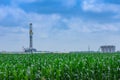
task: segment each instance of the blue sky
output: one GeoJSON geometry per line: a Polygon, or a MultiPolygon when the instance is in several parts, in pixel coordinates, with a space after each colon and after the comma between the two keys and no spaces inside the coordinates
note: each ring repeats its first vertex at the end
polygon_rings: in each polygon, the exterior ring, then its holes
{"type": "Polygon", "coordinates": [[[28,47],[29,41],[29,33],[28,35],[29,29],[29,23],[31,22],[33,23],[34,39],[34,46],[36,49],[44,51],[44,50],[51,51],[84,51],[88,49],[88,46],[90,46],[92,51],[93,50],[97,51],[100,46],[103,45],[115,45],[117,48],[117,50],[120,50],[120,1],[118,0],[0,0],[0,47],[0,51],[22,51],[22,47],[28,47]]]}

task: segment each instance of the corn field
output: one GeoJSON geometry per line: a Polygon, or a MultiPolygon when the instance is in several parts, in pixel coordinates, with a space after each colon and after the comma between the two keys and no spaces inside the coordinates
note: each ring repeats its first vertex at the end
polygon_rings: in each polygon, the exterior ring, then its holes
{"type": "Polygon", "coordinates": [[[109,54],[93,53],[95,54],[90,53],[90,54],[79,53],[75,54],[76,53],[66,54],[54,54],[50,53],[52,54],[0,54],[0,80],[120,80],[120,53],[116,53],[112,54],[108,53],[109,54]]]}

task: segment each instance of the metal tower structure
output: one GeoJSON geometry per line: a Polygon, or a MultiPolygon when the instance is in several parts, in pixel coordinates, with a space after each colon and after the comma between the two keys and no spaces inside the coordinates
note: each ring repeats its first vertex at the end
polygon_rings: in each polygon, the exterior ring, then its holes
{"type": "Polygon", "coordinates": [[[33,34],[32,27],[32,23],[30,23],[30,28],[29,32],[30,42],[29,47],[32,51],[33,47],[33,34]]]}
{"type": "Polygon", "coordinates": [[[32,27],[32,23],[30,23],[29,26],[29,48],[25,48],[24,51],[25,52],[32,52],[30,53],[35,52],[38,51],[34,48],[33,47],[33,32],[32,27]]]}

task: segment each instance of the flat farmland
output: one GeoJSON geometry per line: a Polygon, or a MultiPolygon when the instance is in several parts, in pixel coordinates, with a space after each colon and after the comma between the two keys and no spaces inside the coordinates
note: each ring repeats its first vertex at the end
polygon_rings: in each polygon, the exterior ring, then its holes
{"type": "Polygon", "coordinates": [[[42,54],[43,53],[37,54],[15,54],[5,54],[1,53],[0,56],[0,80],[120,80],[120,53],[81,53],[77,53],[63,54],[65,53],[55,54],[50,53],[42,54]]]}

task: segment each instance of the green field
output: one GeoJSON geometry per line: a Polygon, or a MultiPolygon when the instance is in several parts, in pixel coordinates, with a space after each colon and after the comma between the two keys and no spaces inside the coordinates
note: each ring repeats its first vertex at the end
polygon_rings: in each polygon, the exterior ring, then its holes
{"type": "Polygon", "coordinates": [[[0,80],[120,80],[120,53],[109,54],[111,53],[106,54],[94,53],[95,54],[89,53],[91,54],[84,53],[86,54],[82,53],[77,54],[71,53],[73,54],[0,54],[0,80]]]}

